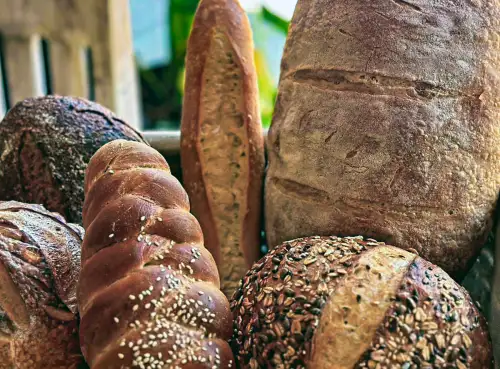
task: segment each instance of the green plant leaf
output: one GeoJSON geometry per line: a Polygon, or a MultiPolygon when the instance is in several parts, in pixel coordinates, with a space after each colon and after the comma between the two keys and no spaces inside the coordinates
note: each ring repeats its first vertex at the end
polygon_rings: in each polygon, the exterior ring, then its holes
{"type": "Polygon", "coordinates": [[[266,21],[272,24],[277,28],[282,31],[285,36],[288,34],[289,24],[289,22],[281,18],[272,12],[264,6],[263,8],[262,6],[262,15],[265,20],[266,21]]]}

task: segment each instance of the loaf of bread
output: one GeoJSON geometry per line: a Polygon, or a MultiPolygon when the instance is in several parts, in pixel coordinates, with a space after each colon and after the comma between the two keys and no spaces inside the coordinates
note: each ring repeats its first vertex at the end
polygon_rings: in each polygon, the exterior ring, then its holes
{"type": "Polygon", "coordinates": [[[396,0],[391,1],[299,0],[292,20],[283,58],[278,98],[269,137],[269,165],[265,191],[266,231],[270,247],[287,240],[313,234],[350,236],[359,234],[402,247],[414,248],[426,259],[442,267],[454,277],[461,278],[484,243],[492,224],[491,217],[497,201],[500,177],[500,45],[497,40],[500,29],[500,5],[498,1],[442,1],[396,0]]]}
{"type": "Polygon", "coordinates": [[[222,290],[228,297],[233,293],[239,281],[251,265],[260,258],[261,232],[261,211],[264,163],[264,149],[252,36],[249,20],[237,0],[202,0],[197,10],[187,49],[185,91],[181,132],[181,154],[184,184],[192,203],[192,211],[199,221],[205,237],[205,245],[215,258],[220,273],[222,290]]]}
{"type": "Polygon", "coordinates": [[[86,233],[82,249],[82,268],[78,289],[78,304],[81,317],[80,334],[82,351],[91,369],[154,368],[181,368],[192,369],[233,367],[233,355],[227,341],[231,336],[232,318],[228,300],[219,289],[219,276],[213,257],[203,245],[203,235],[197,220],[189,212],[189,199],[181,184],[171,175],[168,164],[159,153],[145,144],[120,140],[116,140],[102,147],[91,159],[85,176],[85,198],[83,217],[86,233]]]}
{"type": "Polygon", "coordinates": [[[286,242],[276,248],[253,266],[245,277],[231,302],[235,323],[232,344],[241,368],[291,368],[338,369],[371,368],[428,369],[433,368],[484,369],[493,368],[492,350],[485,321],[471,301],[466,291],[452,280],[444,271],[414,254],[373,240],[359,237],[309,237],[286,242]]]}
{"type": "Polygon", "coordinates": [[[84,230],[79,226],[67,223],[60,215],[49,212],[41,206],[12,202],[0,202],[0,369],[79,369],[84,362],[79,346],[76,292],[77,280],[80,269],[80,249],[84,230]]]}
{"type": "Polygon", "coordinates": [[[0,124],[0,200],[13,200],[44,205],[48,210],[60,213],[70,222],[81,224],[81,211],[84,198],[83,187],[85,168],[92,155],[104,144],[115,139],[125,139],[143,142],[141,135],[107,109],[95,103],[83,99],[58,96],[46,96],[27,99],[16,104],[8,113],[0,124]]]}

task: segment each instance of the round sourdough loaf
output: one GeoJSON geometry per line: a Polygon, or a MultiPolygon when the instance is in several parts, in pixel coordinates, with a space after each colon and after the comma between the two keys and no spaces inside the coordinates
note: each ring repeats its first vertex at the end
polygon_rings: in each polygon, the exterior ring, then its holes
{"type": "Polygon", "coordinates": [[[246,275],[232,299],[231,306],[235,319],[232,346],[242,368],[312,368],[316,369],[387,368],[411,369],[430,368],[486,369],[493,368],[491,345],[485,321],[471,301],[466,291],[452,280],[444,271],[412,253],[367,238],[310,237],[286,242],[276,248],[255,265],[246,275]]]}
{"type": "Polygon", "coordinates": [[[413,247],[424,258],[438,265],[455,278],[461,279],[488,236],[500,186],[500,45],[500,1],[394,0],[390,1],[300,0],[295,11],[284,53],[279,90],[273,122],[269,134],[269,165],[265,188],[266,232],[271,247],[287,240],[310,235],[363,235],[401,247],[413,247]]]}
{"type": "Polygon", "coordinates": [[[79,98],[56,96],[48,96],[27,99],[15,105],[0,124],[0,200],[13,200],[44,205],[48,210],[60,213],[70,222],[81,223],[81,214],[84,197],[83,186],[85,169],[92,155],[107,142],[117,139],[123,139],[143,142],[141,135],[107,109],[95,103],[79,98]]]}
{"type": "Polygon", "coordinates": [[[67,223],[60,215],[46,211],[43,207],[15,202],[1,202],[0,207],[0,369],[74,369],[84,367],[84,360],[79,348],[76,290],[80,266],[80,251],[83,235],[83,229],[76,225],[67,223]]]}

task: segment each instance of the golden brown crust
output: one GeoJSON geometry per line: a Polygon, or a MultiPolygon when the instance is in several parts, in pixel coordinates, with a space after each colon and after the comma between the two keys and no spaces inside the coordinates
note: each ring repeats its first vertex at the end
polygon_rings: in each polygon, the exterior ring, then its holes
{"type": "Polygon", "coordinates": [[[499,49],[493,38],[500,30],[500,2],[440,1],[380,1],[362,2],[318,0],[312,3],[304,0],[298,2],[284,53],[281,78],[274,119],[269,135],[269,164],[265,193],[266,227],[269,246],[273,246],[288,239],[314,234],[365,235],[403,248],[411,247],[455,277],[461,277],[487,237],[500,186],[500,138],[499,49]]]}
{"type": "Polygon", "coordinates": [[[84,362],[79,348],[76,297],[76,286],[80,268],[80,249],[83,236],[83,228],[68,223],[58,214],[48,212],[42,206],[25,204],[16,202],[1,202],[0,207],[0,368],[34,369],[51,368],[59,369],[76,368],[84,362]]]}
{"type": "Polygon", "coordinates": [[[313,368],[317,369],[402,368],[408,369],[427,368],[492,368],[492,351],[485,322],[465,291],[439,268],[404,250],[359,237],[342,238],[336,237],[310,237],[286,242],[273,250],[254,266],[245,277],[231,302],[235,322],[232,345],[241,368],[313,368]]]}
{"type": "Polygon", "coordinates": [[[214,256],[220,271],[223,291],[228,295],[232,293],[239,280],[250,266],[260,256],[260,227],[262,184],[264,168],[264,148],[258,98],[257,78],[254,63],[252,33],[247,16],[236,0],[202,0],[197,11],[187,50],[185,94],[182,123],[181,155],[183,166],[183,181],[192,202],[192,210],[199,220],[205,235],[205,245],[214,256]],[[225,201],[215,198],[219,192],[227,196],[233,195],[234,199],[225,201]],[[224,202],[228,203],[229,210],[222,208],[224,202]],[[218,169],[221,173],[213,174],[218,169]]]}
{"type": "Polygon", "coordinates": [[[219,289],[219,277],[213,257],[203,245],[203,236],[198,222],[189,212],[189,200],[182,186],[171,174],[167,162],[157,151],[143,144],[117,140],[102,147],[92,158],[86,173],[83,218],[86,230],[82,251],[82,268],[78,290],[78,300],[81,318],[80,333],[83,353],[92,369],[141,368],[147,365],[160,368],[184,368],[233,367],[232,353],[226,341],[231,333],[231,315],[228,302],[219,289]]]}

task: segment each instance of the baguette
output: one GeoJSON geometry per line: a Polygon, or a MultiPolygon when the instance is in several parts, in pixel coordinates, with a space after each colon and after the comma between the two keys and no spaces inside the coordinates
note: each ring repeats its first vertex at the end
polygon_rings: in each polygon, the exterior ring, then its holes
{"type": "Polygon", "coordinates": [[[180,183],[171,174],[167,162],[157,151],[142,143],[117,140],[102,147],[91,159],[85,177],[85,200],[83,210],[83,220],[86,231],[82,249],[82,267],[78,289],[78,302],[81,318],[80,333],[82,351],[91,369],[155,368],[190,369],[233,368],[233,357],[227,341],[232,332],[232,321],[228,301],[219,289],[219,275],[213,258],[203,245],[203,236],[198,222],[189,212],[189,198],[180,183]]]}
{"type": "Polygon", "coordinates": [[[260,254],[261,207],[264,165],[264,146],[259,108],[257,78],[254,63],[252,33],[247,16],[236,0],[202,0],[197,10],[187,49],[185,95],[184,99],[181,134],[181,154],[184,182],[192,204],[193,213],[198,219],[205,235],[206,246],[213,255],[219,268],[222,289],[227,296],[231,295],[240,279],[260,254]]]}
{"type": "Polygon", "coordinates": [[[312,235],[364,235],[404,248],[413,248],[424,258],[441,267],[455,278],[461,279],[485,242],[492,225],[492,215],[496,205],[500,186],[500,48],[497,38],[500,31],[500,2],[455,1],[389,0],[361,1],[299,0],[291,25],[284,53],[276,108],[269,134],[269,165],[265,189],[266,229],[269,247],[297,237],[312,235]]]}

